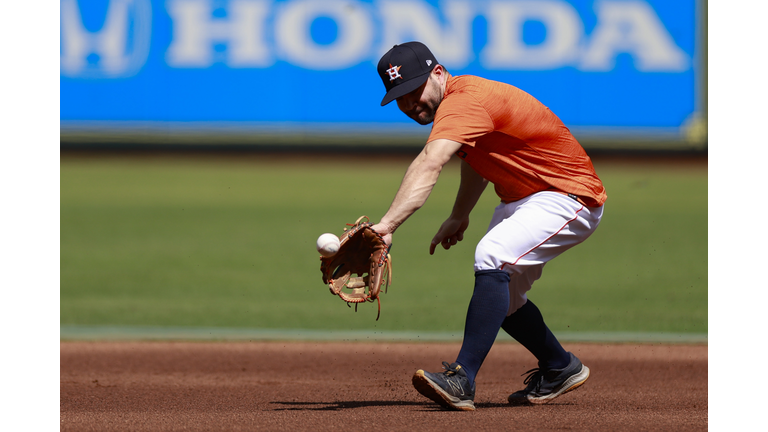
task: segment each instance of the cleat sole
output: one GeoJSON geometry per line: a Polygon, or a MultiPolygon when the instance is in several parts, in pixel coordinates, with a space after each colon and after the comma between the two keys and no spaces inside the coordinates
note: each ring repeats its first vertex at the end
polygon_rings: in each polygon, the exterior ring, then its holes
{"type": "Polygon", "coordinates": [[[424,371],[420,369],[414,375],[412,379],[413,386],[419,393],[445,408],[462,411],[475,411],[474,402],[470,400],[461,400],[448,394],[424,375],[424,371]]]}
{"type": "Polygon", "coordinates": [[[587,366],[582,366],[582,370],[578,373],[572,376],[565,381],[562,387],[556,391],[548,395],[539,397],[533,397],[529,394],[527,398],[530,404],[544,404],[548,403],[559,396],[574,390],[584,384],[589,377],[590,371],[587,366]]]}

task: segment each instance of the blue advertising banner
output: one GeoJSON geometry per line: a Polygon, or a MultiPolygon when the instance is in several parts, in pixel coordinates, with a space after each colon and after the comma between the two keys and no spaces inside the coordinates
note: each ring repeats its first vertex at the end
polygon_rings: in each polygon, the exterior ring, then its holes
{"type": "Polygon", "coordinates": [[[385,89],[375,70],[379,57],[395,44],[418,39],[429,46],[438,60],[454,75],[471,74],[510,83],[532,94],[555,112],[573,130],[587,136],[609,133],[616,136],[661,135],[677,137],[698,120],[702,112],[697,0],[534,0],[440,1],[418,0],[61,0],[60,43],[60,110],[62,130],[154,124],[181,129],[185,124],[214,128],[224,125],[241,125],[252,132],[286,129],[310,133],[314,130],[375,129],[396,132],[420,130],[392,104],[379,107],[385,89]]]}

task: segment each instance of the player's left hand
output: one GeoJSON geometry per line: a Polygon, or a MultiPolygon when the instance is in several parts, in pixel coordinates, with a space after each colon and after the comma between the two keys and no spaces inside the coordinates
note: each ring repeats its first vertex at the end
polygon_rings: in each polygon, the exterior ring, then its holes
{"type": "Polygon", "coordinates": [[[441,226],[437,233],[432,239],[430,247],[430,255],[433,255],[436,247],[439,243],[446,250],[450,249],[451,246],[455,245],[464,238],[464,233],[468,227],[469,223],[469,218],[467,217],[463,219],[455,219],[449,217],[441,226]]]}
{"type": "Polygon", "coordinates": [[[382,235],[375,231],[367,216],[362,216],[354,223],[349,225],[341,236],[338,250],[333,256],[320,256],[321,264],[322,280],[329,288],[332,294],[336,295],[349,304],[377,301],[380,309],[380,289],[383,284],[386,291],[392,276],[390,249],[391,244],[386,244],[382,235]]]}
{"type": "Polygon", "coordinates": [[[371,229],[377,232],[383,237],[384,241],[387,246],[391,246],[392,242],[392,234],[388,225],[379,223],[372,226],[371,229]]]}

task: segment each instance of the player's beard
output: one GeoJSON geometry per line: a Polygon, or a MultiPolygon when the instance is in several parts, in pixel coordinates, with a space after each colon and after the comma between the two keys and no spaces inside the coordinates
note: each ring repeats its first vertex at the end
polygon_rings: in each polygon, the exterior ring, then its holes
{"type": "Polygon", "coordinates": [[[436,112],[440,102],[428,101],[426,103],[417,105],[418,106],[407,115],[418,123],[422,125],[427,125],[433,122],[435,117],[436,112]]]}
{"type": "Polygon", "coordinates": [[[433,122],[442,98],[439,89],[433,89],[434,92],[425,97],[423,102],[418,103],[407,115],[421,125],[427,125],[433,122]]]}
{"type": "Polygon", "coordinates": [[[404,111],[398,99],[398,107],[410,118],[422,125],[427,125],[433,122],[438,108],[442,100],[443,92],[438,81],[434,78],[431,75],[423,85],[423,89],[417,90],[419,99],[417,103],[413,105],[411,109],[404,111]]]}

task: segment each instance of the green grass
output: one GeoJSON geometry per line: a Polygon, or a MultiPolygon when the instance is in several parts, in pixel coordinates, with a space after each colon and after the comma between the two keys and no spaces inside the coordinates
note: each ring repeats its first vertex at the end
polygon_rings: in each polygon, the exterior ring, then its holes
{"type": "MultiPolygon", "coordinates": [[[[332,158],[312,161],[249,156],[240,159],[162,158],[61,158],[61,324],[452,331],[461,331],[472,288],[474,246],[483,234],[497,200],[490,186],[475,209],[465,241],[449,251],[438,250],[433,257],[428,254],[429,242],[451,208],[459,180],[458,164],[447,165],[428,203],[397,231],[392,249],[394,277],[388,294],[382,296],[382,318],[376,322],[376,304],[362,304],[356,313],[331,294],[321,281],[315,239],[323,232],[340,233],[344,224],[366,213],[375,223],[388,208],[409,161],[400,160],[371,164],[361,160],[343,167],[332,158]]],[[[543,276],[530,292],[553,330],[707,333],[707,172],[705,166],[594,163],[609,193],[602,225],[590,239],[548,264],[543,276]]]]}

